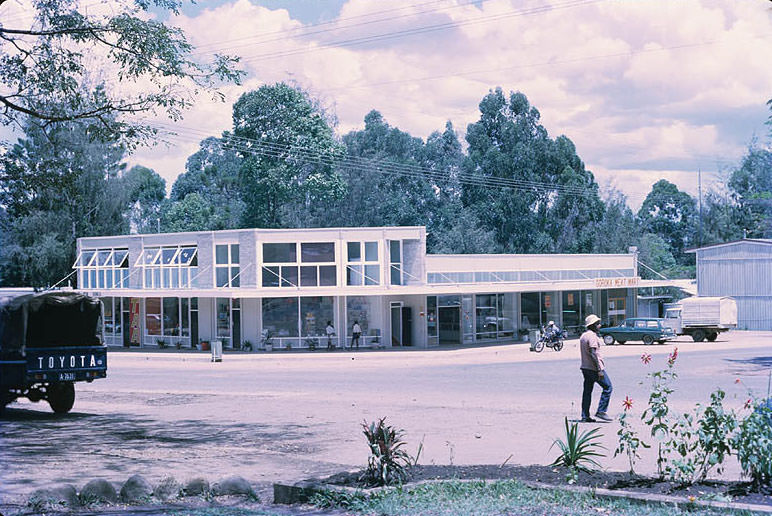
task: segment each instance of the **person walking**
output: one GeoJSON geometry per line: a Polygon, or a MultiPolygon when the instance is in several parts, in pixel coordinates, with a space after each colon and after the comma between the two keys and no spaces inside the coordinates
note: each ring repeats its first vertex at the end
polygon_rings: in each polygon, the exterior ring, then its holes
{"type": "Polygon", "coordinates": [[[612,421],[607,412],[612,391],[612,386],[600,349],[602,342],[598,334],[601,320],[596,314],[586,316],[585,323],[586,331],[581,335],[580,340],[581,371],[583,376],[583,390],[581,406],[581,422],[597,422],[594,418],[590,417],[590,409],[595,382],[601,386],[602,390],[595,418],[607,422],[612,421]]]}
{"type": "Polygon", "coordinates": [[[352,329],[352,334],[351,347],[353,350],[355,342],[357,351],[359,347],[359,342],[361,335],[361,327],[358,322],[358,320],[355,320],[352,329]]]}
{"type": "Polygon", "coordinates": [[[327,341],[327,346],[328,350],[334,350],[335,348],[332,337],[335,335],[335,330],[331,322],[332,321],[327,321],[326,331],[327,341]]]}

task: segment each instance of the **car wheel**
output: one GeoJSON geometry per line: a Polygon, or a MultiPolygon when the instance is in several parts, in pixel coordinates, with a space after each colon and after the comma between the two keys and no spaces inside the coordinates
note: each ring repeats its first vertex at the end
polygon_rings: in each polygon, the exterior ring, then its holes
{"type": "Polygon", "coordinates": [[[705,331],[701,330],[695,330],[693,334],[692,333],[692,338],[694,342],[701,342],[706,339],[705,338],[705,331]]]}
{"type": "Polygon", "coordinates": [[[646,345],[650,345],[653,344],[654,340],[652,336],[650,335],[644,335],[642,339],[644,344],[646,345]]]}
{"type": "Polygon", "coordinates": [[[618,342],[620,345],[624,345],[627,341],[623,340],[619,340],[618,342]]]}
{"type": "Polygon", "coordinates": [[[71,381],[64,383],[57,383],[49,385],[46,390],[48,402],[54,412],[61,414],[69,412],[74,405],[75,393],[74,385],[71,381]]]}
{"type": "Polygon", "coordinates": [[[717,337],[718,337],[718,333],[714,332],[710,332],[706,337],[708,341],[712,342],[716,341],[717,337]]]}
{"type": "Polygon", "coordinates": [[[615,341],[614,337],[612,335],[608,334],[603,336],[603,340],[606,345],[613,345],[615,341]]]}

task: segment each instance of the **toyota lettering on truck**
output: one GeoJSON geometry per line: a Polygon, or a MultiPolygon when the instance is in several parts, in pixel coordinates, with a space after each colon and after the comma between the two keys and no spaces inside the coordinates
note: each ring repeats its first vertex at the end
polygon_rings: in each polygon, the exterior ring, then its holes
{"type": "Polygon", "coordinates": [[[105,378],[107,365],[106,349],[97,335],[101,313],[101,301],[82,294],[71,292],[51,292],[0,298],[0,410],[16,399],[25,397],[34,402],[46,399],[55,413],[68,413],[75,401],[75,382],[105,378]]]}

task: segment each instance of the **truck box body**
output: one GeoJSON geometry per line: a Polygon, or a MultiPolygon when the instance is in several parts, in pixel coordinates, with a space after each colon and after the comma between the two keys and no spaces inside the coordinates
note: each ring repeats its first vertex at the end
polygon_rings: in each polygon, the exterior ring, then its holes
{"type": "Polygon", "coordinates": [[[101,314],[101,302],[97,299],[73,292],[47,292],[35,294],[0,297],[0,409],[20,397],[26,397],[33,401],[47,399],[55,412],[62,413],[69,411],[74,401],[74,382],[106,378],[107,358],[106,348],[97,336],[97,331],[101,314]]]}
{"type": "Polygon", "coordinates": [[[706,327],[726,329],[736,328],[737,322],[737,306],[735,300],[730,297],[692,297],[683,299],[681,303],[682,308],[681,313],[681,323],[682,327],[706,327]]]}

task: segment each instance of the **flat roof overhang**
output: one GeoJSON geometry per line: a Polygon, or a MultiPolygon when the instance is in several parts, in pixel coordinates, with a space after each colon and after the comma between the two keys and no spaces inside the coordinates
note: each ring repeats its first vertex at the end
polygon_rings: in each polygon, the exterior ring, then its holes
{"type": "Polygon", "coordinates": [[[262,298],[336,296],[396,296],[419,295],[443,295],[489,293],[526,292],[588,290],[624,288],[639,288],[645,286],[677,286],[675,285],[649,285],[647,280],[642,280],[638,277],[627,277],[623,278],[600,278],[581,280],[526,282],[507,282],[460,284],[428,284],[420,285],[357,287],[297,287],[218,289],[113,289],[77,290],[85,294],[101,297],[189,297],[212,298],[262,298]]]}

